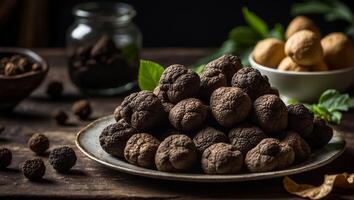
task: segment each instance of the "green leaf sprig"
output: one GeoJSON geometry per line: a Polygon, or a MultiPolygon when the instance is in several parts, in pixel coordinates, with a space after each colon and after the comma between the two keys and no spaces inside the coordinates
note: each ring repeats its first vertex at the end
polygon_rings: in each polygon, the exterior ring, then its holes
{"type": "Polygon", "coordinates": [[[274,37],[279,39],[284,40],[284,30],[282,25],[278,23],[270,30],[269,27],[265,21],[247,8],[243,6],[242,13],[244,18],[248,26],[239,26],[232,29],[229,33],[228,39],[224,42],[223,42],[222,46],[211,55],[201,59],[194,65],[200,66],[205,64],[219,57],[224,54],[232,54],[240,56],[243,64],[249,65],[248,58],[254,47],[258,41],[270,37],[274,37]]]}
{"type": "Polygon", "coordinates": [[[141,90],[144,90],[153,91],[156,86],[158,86],[160,77],[164,70],[164,67],[163,67],[159,64],[155,62],[146,60],[140,60],[140,63],[138,77],[138,83],[141,90]]]}
{"type": "MultiPolygon", "coordinates": [[[[330,89],[331,90],[326,90],[320,97],[318,103],[314,104],[304,104],[307,108],[313,112],[316,117],[323,119],[329,123],[340,124],[342,117],[342,112],[345,112],[354,107],[354,98],[349,96],[348,94],[342,94],[336,90],[330,89]]],[[[290,99],[288,102],[290,105],[298,102],[294,99],[290,99]]]]}

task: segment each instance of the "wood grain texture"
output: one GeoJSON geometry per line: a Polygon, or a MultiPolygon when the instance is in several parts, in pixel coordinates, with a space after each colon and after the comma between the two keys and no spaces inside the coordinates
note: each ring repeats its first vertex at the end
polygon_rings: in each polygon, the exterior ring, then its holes
{"type": "MultiPolygon", "coordinates": [[[[242,183],[223,183],[217,184],[172,182],[138,177],[117,172],[95,163],[84,156],[74,145],[74,138],[77,131],[90,122],[79,120],[70,113],[69,126],[58,126],[51,118],[51,112],[55,109],[60,108],[69,111],[73,101],[83,98],[69,80],[67,73],[65,54],[62,49],[45,49],[37,51],[47,59],[51,68],[46,81],[28,98],[19,105],[12,114],[0,115],[0,122],[6,125],[6,130],[0,137],[0,146],[8,147],[13,151],[14,159],[8,170],[0,172],[0,199],[128,199],[255,199],[298,199],[283,190],[281,178],[262,181],[254,181],[242,183]],[[62,145],[69,145],[75,148],[78,158],[77,164],[69,174],[60,174],[54,171],[46,161],[47,169],[44,180],[38,183],[30,182],[24,178],[19,168],[24,161],[35,156],[26,146],[27,140],[33,132],[41,132],[48,136],[51,142],[51,148],[62,145]],[[44,92],[48,81],[56,79],[63,80],[65,89],[63,99],[54,101],[48,99],[44,92]]],[[[336,127],[347,140],[347,149],[342,156],[332,163],[319,169],[291,177],[301,183],[320,184],[323,180],[323,175],[331,173],[354,172],[354,111],[345,114],[342,126],[336,127]]],[[[205,55],[210,51],[206,49],[150,49],[143,52],[143,58],[151,59],[166,65],[177,63],[190,65],[198,58],[205,55]]],[[[122,101],[122,96],[112,98],[88,98],[92,104],[94,112],[93,118],[104,116],[112,113],[113,109],[122,101]]],[[[337,199],[354,199],[352,190],[337,190],[328,198],[337,199]]],[[[47,161],[47,157],[43,156],[43,160],[47,161]]]]}

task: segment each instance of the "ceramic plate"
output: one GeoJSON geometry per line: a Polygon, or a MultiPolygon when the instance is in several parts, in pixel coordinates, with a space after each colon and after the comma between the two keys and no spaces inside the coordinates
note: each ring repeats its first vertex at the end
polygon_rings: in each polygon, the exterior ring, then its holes
{"type": "Polygon", "coordinates": [[[210,175],[202,174],[180,173],[170,173],[154,170],[142,168],[128,163],[123,160],[113,157],[106,153],[101,147],[99,143],[99,136],[102,130],[107,126],[115,122],[112,116],[108,116],[99,119],[93,122],[79,132],[76,139],[76,144],[83,153],[91,159],[106,166],[119,171],[135,175],[159,179],[196,182],[235,182],[266,179],[301,173],[315,169],[325,165],[337,158],[345,150],[345,143],[344,139],[340,137],[338,133],[335,133],[334,136],[329,143],[323,148],[317,151],[313,152],[309,159],[307,161],[284,170],[260,173],[249,173],[230,175],[210,175]]]}

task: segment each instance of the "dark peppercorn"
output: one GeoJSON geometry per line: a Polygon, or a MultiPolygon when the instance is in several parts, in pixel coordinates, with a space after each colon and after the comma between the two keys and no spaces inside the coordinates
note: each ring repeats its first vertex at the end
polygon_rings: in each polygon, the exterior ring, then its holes
{"type": "Polygon", "coordinates": [[[89,118],[92,112],[92,110],[91,106],[89,102],[85,100],[81,100],[77,101],[73,104],[72,109],[73,113],[79,117],[80,119],[84,120],[89,118]]]}
{"type": "Polygon", "coordinates": [[[76,163],[77,158],[75,153],[73,149],[69,147],[65,146],[63,147],[59,147],[52,150],[49,156],[49,162],[52,166],[53,168],[59,172],[66,172],[70,170],[76,163]]]}
{"type": "Polygon", "coordinates": [[[66,122],[68,118],[68,115],[62,110],[57,110],[52,114],[54,115],[52,115],[55,120],[56,120],[57,124],[62,125],[64,125],[66,122]]]}
{"type": "Polygon", "coordinates": [[[63,90],[63,84],[59,81],[53,81],[48,84],[46,92],[49,97],[53,99],[58,98],[60,98],[62,94],[63,90]]]}
{"type": "Polygon", "coordinates": [[[49,147],[49,140],[46,136],[42,134],[36,133],[35,135],[34,133],[28,141],[28,147],[34,152],[38,155],[42,155],[49,147]]]}
{"type": "Polygon", "coordinates": [[[7,167],[11,164],[12,158],[12,153],[9,149],[5,148],[0,148],[0,169],[3,169],[7,167]]]}
{"type": "Polygon", "coordinates": [[[45,173],[46,169],[44,162],[40,159],[38,158],[36,159],[26,160],[22,167],[22,171],[24,176],[30,180],[32,181],[36,181],[41,180],[45,173]]]}

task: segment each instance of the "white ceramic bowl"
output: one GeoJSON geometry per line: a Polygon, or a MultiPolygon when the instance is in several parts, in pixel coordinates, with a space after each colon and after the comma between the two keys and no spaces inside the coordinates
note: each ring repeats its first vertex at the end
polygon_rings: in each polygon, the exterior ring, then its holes
{"type": "Polygon", "coordinates": [[[282,71],[259,64],[254,61],[251,54],[249,58],[250,65],[254,68],[258,69],[262,74],[267,76],[271,85],[279,90],[281,97],[284,99],[294,98],[302,102],[313,102],[317,101],[319,97],[325,90],[330,89],[335,89],[341,92],[345,91],[350,87],[353,80],[354,67],[347,68],[338,70],[327,71],[321,72],[302,72],[282,71]]]}

